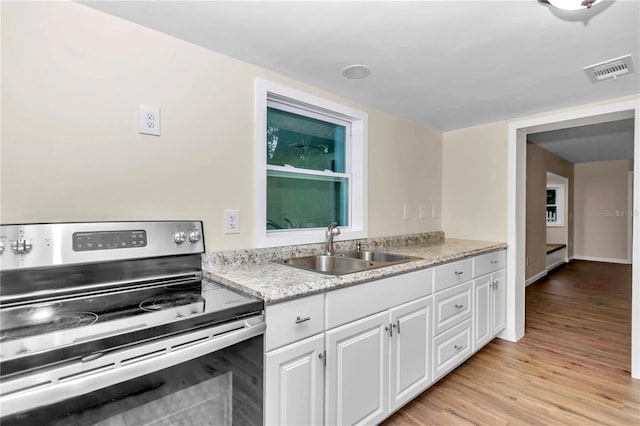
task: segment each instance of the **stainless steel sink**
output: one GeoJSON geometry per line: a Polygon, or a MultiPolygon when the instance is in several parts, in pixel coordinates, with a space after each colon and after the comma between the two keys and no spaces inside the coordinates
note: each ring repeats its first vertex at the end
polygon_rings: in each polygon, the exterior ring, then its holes
{"type": "Polygon", "coordinates": [[[314,272],[332,275],[341,275],[363,271],[406,262],[419,259],[419,257],[406,256],[388,253],[367,251],[355,251],[330,255],[315,255],[303,257],[285,259],[277,262],[282,264],[299,268],[314,272]]]}
{"type": "Polygon", "coordinates": [[[411,261],[419,258],[403,255],[401,255],[383,252],[365,251],[355,251],[338,254],[344,257],[360,259],[372,262],[391,263],[396,263],[411,261]]]}
{"type": "Polygon", "coordinates": [[[323,255],[310,256],[286,259],[281,261],[283,264],[321,273],[336,275],[340,275],[357,272],[369,269],[373,266],[373,263],[358,259],[333,255],[331,256],[323,255]]]}

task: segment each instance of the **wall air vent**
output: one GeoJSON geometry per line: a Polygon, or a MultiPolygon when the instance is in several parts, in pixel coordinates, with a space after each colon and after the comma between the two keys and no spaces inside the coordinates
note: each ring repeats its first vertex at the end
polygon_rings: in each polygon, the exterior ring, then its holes
{"type": "Polygon", "coordinates": [[[593,83],[594,83],[611,78],[615,79],[620,76],[633,72],[633,65],[630,53],[629,55],[624,56],[599,63],[583,68],[593,83]]]}

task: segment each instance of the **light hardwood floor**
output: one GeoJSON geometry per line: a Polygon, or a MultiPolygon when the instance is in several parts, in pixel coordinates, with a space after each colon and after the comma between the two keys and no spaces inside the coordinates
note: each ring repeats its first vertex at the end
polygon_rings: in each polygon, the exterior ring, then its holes
{"type": "Polygon", "coordinates": [[[465,363],[385,421],[384,426],[409,425],[640,425],[640,380],[630,379],[631,315],[631,265],[574,261],[526,288],[526,335],[518,344],[495,339],[465,363]]]}

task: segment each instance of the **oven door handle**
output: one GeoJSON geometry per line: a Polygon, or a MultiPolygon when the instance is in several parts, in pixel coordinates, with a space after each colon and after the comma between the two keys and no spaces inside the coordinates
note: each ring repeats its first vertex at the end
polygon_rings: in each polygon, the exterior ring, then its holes
{"type": "Polygon", "coordinates": [[[263,334],[266,328],[263,315],[258,316],[171,337],[105,354],[84,362],[78,361],[71,364],[33,374],[29,374],[0,383],[0,401],[2,405],[2,417],[54,403],[85,394],[161,370],[214,352],[263,334]]]}

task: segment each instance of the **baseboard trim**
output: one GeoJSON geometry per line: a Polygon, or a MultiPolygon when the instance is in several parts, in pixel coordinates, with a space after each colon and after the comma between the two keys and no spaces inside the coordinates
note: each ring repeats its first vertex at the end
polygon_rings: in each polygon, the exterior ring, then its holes
{"type": "Polygon", "coordinates": [[[565,263],[567,263],[566,259],[560,259],[550,265],[548,265],[546,269],[547,273],[557,267],[565,263]]]}
{"type": "Polygon", "coordinates": [[[547,270],[543,270],[543,271],[533,276],[525,281],[525,287],[528,286],[538,280],[542,278],[548,274],[547,270]]]}
{"type": "Polygon", "coordinates": [[[598,257],[584,256],[574,255],[572,259],[579,260],[591,261],[600,262],[612,263],[623,264],[631,264],[632,262],[627,259],[623,259],[607,258],[598,257]]]}

